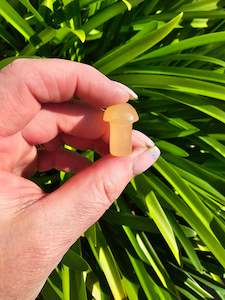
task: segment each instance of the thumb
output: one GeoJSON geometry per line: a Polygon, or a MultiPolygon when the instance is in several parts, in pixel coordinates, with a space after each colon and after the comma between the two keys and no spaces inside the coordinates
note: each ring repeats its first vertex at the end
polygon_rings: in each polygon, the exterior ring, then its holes
{"type": "MultiPolygon", "coordinates": [[[[43,224],[43,231],[49,245],[53,243],[54,248],[56,247],[55,243],[61,243],[65,241],[67,247],[74,243],[80,236],[84,232],[101,217],[115,199],[117,199],[132,177],[143,172],[153,164],[161,154],[157,147],[147,148],[144,146],[136,149],[130,156],[124,157],[114,157],[107,155],[92,165],[71,178],[62,186],[56,191],[46,197],[44,201],[39,202],[41,212],[39,215],[39,224],[43,224]]],[[[146,138],[144,142],[146,146],[146,138]]]]}

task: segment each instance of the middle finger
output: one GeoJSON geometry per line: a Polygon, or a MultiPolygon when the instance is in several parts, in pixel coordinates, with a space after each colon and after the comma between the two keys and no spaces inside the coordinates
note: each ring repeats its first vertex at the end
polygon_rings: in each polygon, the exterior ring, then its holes
{"type": "Polygon", "coordinates": [[[67,134],[85,139],[89,139],[93,140],[98,139],[107,133],[108,129],[108,124],[103,121],[103,112],[99,109],[91,107],[86,104],[78,102],[80,103],[45,104],[40,111],[27,125],[23,130],[22,134],[26,141],[34,145],[47,143],[52,140],[57,136],[61,134],[67,134]]]}

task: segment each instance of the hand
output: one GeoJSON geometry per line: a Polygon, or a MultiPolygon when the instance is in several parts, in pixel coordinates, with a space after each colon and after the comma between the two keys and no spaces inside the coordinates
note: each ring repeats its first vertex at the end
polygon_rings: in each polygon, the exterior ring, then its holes
{"type": "Polygon", "coordinates": [[[159,156],[159,151],[149,139],[140,132],[133,131],[133,152],[129,157],[116,158],[108,154],[108,126],[102,119],[104,112],[99,108],[126,101],[133,97],[132,91],[123,85],[112,81],[93,68],[86,65],[59,59],[18,59],[0,71],[0,232],[0,299],[9,300],[28,300],[35,299],[45,282],[49,274],[60,261],[67,250],[80,236],[85,230],[98,220],[111,204],[120,194],[133,176],[142,172],[152,165],[159,156]],[[26,178],[36,171],[44,171],[52,168],[68,171],[76,171],[76,175],[71,178],[62,186],[50,194],[45,194],[37,185],[26,178]],[[103,157],[92,165],[86,158],[62,148],[65,143],[80,149],[93,149],[99,152],[103,157]],[[46,150],[37,152],[36,144],[44,144],[46,150]],[[73,97],[77,97],[83,101],[70,101],[73,97]]]}

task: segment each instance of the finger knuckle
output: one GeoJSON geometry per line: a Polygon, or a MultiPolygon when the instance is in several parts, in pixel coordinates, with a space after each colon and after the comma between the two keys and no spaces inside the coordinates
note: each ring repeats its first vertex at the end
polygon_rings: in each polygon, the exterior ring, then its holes
{"type": "Polygon", "coordinates": [[[99,195],[100,195],[99,199],[101,199],[102,206],[107,207],[112,204],[112,203],[118,196],[118,191],[116,187],[117,187],[115,180],[112,176],[104,176],[104,178],[101,178],[96,185],[96,190],[97,190],[99,195]]]}

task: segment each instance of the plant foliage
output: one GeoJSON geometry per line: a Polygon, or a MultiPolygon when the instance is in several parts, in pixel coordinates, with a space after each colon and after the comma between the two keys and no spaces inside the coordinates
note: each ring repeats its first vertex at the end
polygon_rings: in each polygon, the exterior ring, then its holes
{"type": "MultiPolygon", "coordinates": [[[[92,226],[78,242],[74,244],[57,268],[50,276],[39,297],[45,300],[77,300],[94,299],[98,300],[121,299],[141,300],[148,299],[156,300],[183,299],[225,299],[224,275],[225,259],[225,96],[225,53],[225,16],[224,1],[214,0],[75,0],[0,0],[0,68],[20,57],[58,57],[91,64],[115,80],[123,82],[133,88],[139,94],[139,99],[134,104],[140,115],[140,121],[135,127],[154,139],[162,152],[162,156],[151,170],[133,179],[116,203],[109,209],[98,223],[92,226]]],[[[37,175],[32,179],[48,191],[63,183],[71,175],[53,170],[37,175]]],[[[91,150],[84,153],[93,160],[95,156],[91,150]]]]}

